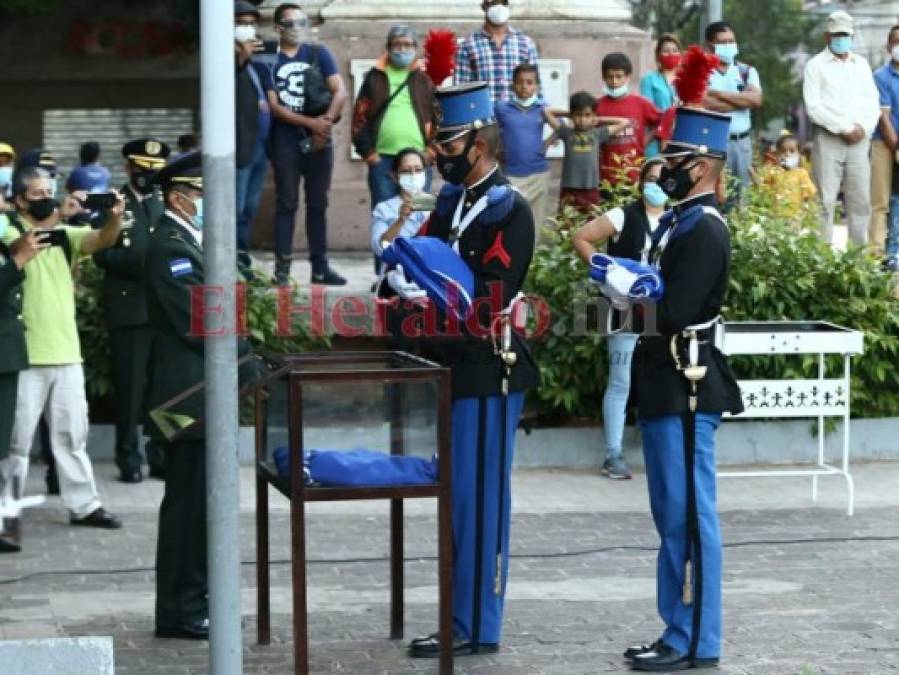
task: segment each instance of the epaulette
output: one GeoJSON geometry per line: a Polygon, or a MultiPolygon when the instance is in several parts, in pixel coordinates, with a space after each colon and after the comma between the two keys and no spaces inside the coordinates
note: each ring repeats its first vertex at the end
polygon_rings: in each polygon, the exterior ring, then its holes
{"type": "Polygon", "coordinates": [[[435,214],[442,218],[450,217],[458,202],[458,201],[465,189],[464,186],[445,183],[437,196],[434,210],[435,214]]]}
{"type": "Polygon", "coordinates": [[[513,207],[515,202],[515,191],[512,186],[508,185],[496,185],[490,188],[487,193],[487,206],[481,215],[478,219],[483,225],[491,225],[507,218],[513,207]]]}

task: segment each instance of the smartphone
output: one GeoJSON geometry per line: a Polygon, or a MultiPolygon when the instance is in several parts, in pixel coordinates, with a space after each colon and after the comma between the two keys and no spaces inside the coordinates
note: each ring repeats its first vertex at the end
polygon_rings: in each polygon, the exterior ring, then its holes
{"type": "Polygon", "coordinates": [[[278,41],[272,40],[267,40],[263,42],[262,49],[257,53],[272,55],[277,54],[279,45],[278,41]]]}
{"type": "Polygon", "coordinates": [[[51,246],[64,246],[67,239],[67,235],[65,231],[61,229],[52,229],[41,233],[40,238],[43,243],[47,243],[51,246]]]}
{"type": "Polygon", "coordinates": [[[413,211],[433,211],[436,204],[436,197],[430,193],[425,192],[414,195],[412,198],[412,207],[413,211]]]}
{"type": "Polygon", "coordinates": [[[109,209],[115,206],[117,200],[115,193],[89,193],[83,201],[81,202],[84,208],[94,211],[109,209]]]}

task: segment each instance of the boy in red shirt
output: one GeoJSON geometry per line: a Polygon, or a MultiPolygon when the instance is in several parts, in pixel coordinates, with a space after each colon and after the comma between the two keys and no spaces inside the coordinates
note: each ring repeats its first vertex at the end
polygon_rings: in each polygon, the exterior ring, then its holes
{"type": "Polygon", "coordinates": [[[604,57],[601,65],[602,75],[605,85],[605,95],[599,98],[595,108],[597,116],[627,118],[630,124],[603,144],[600,159],[600,180],[613,186],[626,177],[632,181],[636,181],[645,149],[661,119],[661,112],[647,99],[639,95],[629,93],[629,82],[633,68],[628,56],[619,52],[612,52],[604,57]]]}

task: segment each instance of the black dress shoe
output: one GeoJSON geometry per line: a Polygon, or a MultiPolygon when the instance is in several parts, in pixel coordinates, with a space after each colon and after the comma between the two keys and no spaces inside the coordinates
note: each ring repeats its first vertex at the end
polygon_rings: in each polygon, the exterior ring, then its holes
{"type": "Polygon", "coordinates": [[[631,666],[634,670],[648,672],[671,672],[697,668],[713,668],[718,666],[719,658],[691,658],[687,655],[682,654],[664,643],[659,642],[658,646],[651,651],[640,654],[633,658],[631,666]]]}
{"type": "MultiPolygon", "coordinates": [[[[409,656],[416,658],[440,658],[440,644],[439,633],[434,633],[430,635],[412,640],[409,646],[409,656]]],[[[496,654],[499,650],[499,645],[495,643],[480,643],[477,647],[472,643],[464,638],[454,635],[453,642],[453,655],[458,656],[477,654],[496,654]]]]}
{"type": "Polygon", "coordinates": [[[105,529],[118,529],[122,527],[121,521],[113,515],[107,512],[101,506],[82,518],[77,518],[73,515],[70,516],[70,524],[78,526],[93,527],[105,529]]]}
{"type": "Polygon", "coordinates": [[[8,518],[4,519],[0,519],[0,548],[0,554],[5,553],[17,553],[21,551],[21,545],[20,522],[19,518],[8,518]]]}
{"type": "Polygon", "coordinates": [[[155,636],[158,638],[168,638],[198,640],[208,640],[209,636],[209,619],[207,618],[188,624],[173,627],[167,626],[157,626],[155,630],[155,636]]]}
{"type": "Polygon", "coordinates": [[[624,660],[632,661],[636,656],[653,651],[659,647],[662,643],[661,638],[650,644],[633,645],[627,648],[623,654],[624,660]]]}
{"type": "Polygon", "coordinates": [[[123,483],[130,484],[134,484],[143,482],[143,476],[141,470],[137,470],[133,471],[121,472],[118,480],[123,483]]]}

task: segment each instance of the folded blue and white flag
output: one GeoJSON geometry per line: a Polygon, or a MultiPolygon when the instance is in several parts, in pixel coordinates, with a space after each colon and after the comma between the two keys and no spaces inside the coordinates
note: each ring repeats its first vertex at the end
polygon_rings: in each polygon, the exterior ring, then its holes
{"type": "Polygon", "coordinates": [[[648,299],[656,301],[660,300],[664,293],[664,283],[658,270],[653,266],[640,263],[632,259],[615,257],[602,253],[596,253],[591,258],[590,279],[598,284],[603,294],[613,300],[623,300],[648,299]]]}

